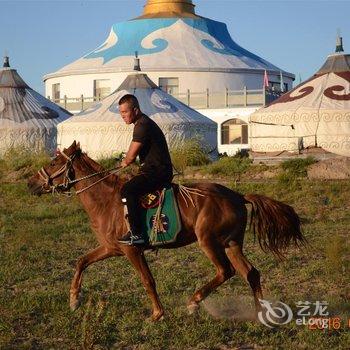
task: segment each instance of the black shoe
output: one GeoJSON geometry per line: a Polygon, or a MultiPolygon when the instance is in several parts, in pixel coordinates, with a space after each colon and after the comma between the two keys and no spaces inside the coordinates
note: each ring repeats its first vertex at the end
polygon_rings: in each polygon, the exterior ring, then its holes
{"type": "Polygon", "coordinates": [[[133,235],[131,231],[130,231],[123,236],[123,237],[118,240],[119,243],[127,245],[143,245],[145,244],[145,240],[140,236],[136,235],[133,235]]]}

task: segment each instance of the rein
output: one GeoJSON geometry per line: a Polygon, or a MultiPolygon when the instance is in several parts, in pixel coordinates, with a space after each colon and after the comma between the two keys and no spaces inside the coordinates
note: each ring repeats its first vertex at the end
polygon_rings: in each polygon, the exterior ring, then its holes
{"type": "Polygon", "coordinates": [[[71,180],[69,176],[69,173],[72,167],[73,160],[74,160],[76,156],[75,152],[71,158],[62,151],[60,153],[68,160],[62,167],[52,174],[50,176],[47,172],[43,166],[38,172],[39,176],[45,181],[42,186],[43,190],[45,185],[50,188],[46,192],[50,192],[59,194],[62,193],[69,196],[73,194],[69,190],[73,185],[79,182],[105,173],[110,172],[110,173],[93,183],[82,189],[75,192],[76,196],[77,195],[89,189],[104,180],[108,177],[120,171],[122,167],[108,169],[85,176],[77,179],[71,180]],[[63,183],[54,185],[52,184],[52,180],[63,174],[65,172],[63,183]]]}

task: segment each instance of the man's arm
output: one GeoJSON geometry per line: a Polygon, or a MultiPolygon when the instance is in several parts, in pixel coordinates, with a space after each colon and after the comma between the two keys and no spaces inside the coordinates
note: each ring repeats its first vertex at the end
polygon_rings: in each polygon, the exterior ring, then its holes
{"type": "Polygon", "coordinates": [[[132,141],[125,157],[122,161],[121,164],[122,167],[125,167],[133,163],[139,153],[142,146],[142,143],[134,141],[132,141]]]}

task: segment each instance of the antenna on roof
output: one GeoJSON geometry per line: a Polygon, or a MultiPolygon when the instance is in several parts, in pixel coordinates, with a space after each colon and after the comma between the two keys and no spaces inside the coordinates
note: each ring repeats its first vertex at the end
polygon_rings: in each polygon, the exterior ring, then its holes
{"type": "Polygon", "coordinates": [[[340,31],[338,28],[337,32],[336,47],[335,53],[344,52],[343,45],[342,37],[340,35],[340,31]]]}
{"type": "Polygon", "coordinates": [[[5,68],[9,68],[10,66],[8,54],[7,50],[5,50],[4,56],[4,60],[3,67],[5,68]]]}
{"type": "Polygon", "coordinates": [[[134,67],[134,71],[141,71],[140,64],[140,59],[138,57],[138,51],[135,51],[134,67]]]}

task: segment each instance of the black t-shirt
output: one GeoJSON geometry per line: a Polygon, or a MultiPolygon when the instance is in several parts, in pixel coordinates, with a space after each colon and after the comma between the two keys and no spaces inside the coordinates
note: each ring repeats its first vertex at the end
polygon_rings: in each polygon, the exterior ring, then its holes
{"type": "Polygon", "coordinates": [[[137,121],[134,127],[133,136],[133,141],[143,143],[139,155],[141,166],[141,172],[146,174],[163,178],[171,178],[173,174],[172,171],[172,164],[168,148],[164,134],[155,122],[147,116],[143,114],[137,121]]]}

